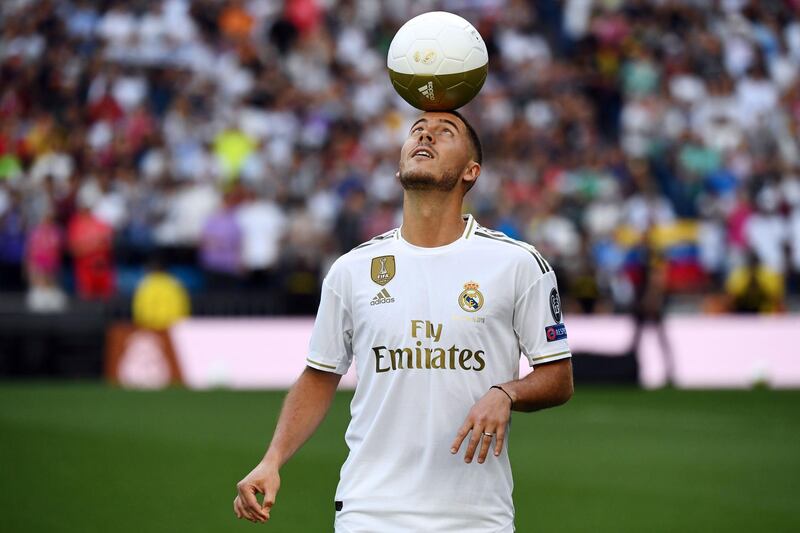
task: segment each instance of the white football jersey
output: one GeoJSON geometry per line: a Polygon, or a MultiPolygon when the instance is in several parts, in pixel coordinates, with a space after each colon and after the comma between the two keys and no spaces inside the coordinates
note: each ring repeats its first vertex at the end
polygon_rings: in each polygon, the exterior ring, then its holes
{"type": "Polygon", "coordinates": [[[342,468],[337,492],[335,528],[338,533],[395,532],[514,532],[513,481],[506,447],[498,458],[490,451],[484,464],[464,463],[465,442],[456,456],[448,451],[456,433],[472,406],[494,385],[518,379],[521,353],[533,365],[570,357],[555,276],[550,266],[533,247],[483,227],[467,214],[465,231],[457,241],[441,247],[425,248],[404,241],[398,228],[360,245],[337,260],[324,280],[319,310],[314,327],[307,364],[313,368],[344,374],[355,359],[358,381],[351,405],[351,420],[345,438],[351,452],[342,468]]]}

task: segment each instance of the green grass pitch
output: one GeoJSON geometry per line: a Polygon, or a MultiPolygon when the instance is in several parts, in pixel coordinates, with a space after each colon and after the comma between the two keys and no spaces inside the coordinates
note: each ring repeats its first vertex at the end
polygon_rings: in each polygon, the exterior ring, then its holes
{"type": "MultiPolygon", "coordinates": [[[[235,519],[232,509],[235,485],[261,455],[274,425],[283,393],[169,390],[158,392],[128,392],[96,384],[0,384],[0,532],[218,532],[227,531],[332,532],[333,496],[340,466],[346,453],[343,437],[351,394],[340,392],[324,425],[282,472],[283,485],[270,524],[256,525],[235,519]]],[[[580,388],[565,407],[539,413],[514,415],[511,444],[518,532],[578,532],[707,531],[776,532],[800,531],[800,391],[642,391],[631,389],[580,388]]]]}

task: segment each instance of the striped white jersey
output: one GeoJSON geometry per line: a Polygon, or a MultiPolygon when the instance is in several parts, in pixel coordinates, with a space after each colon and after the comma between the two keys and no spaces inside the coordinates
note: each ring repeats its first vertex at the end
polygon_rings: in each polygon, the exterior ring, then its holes
{"type": "Polygon", "coordinates": [[[315,321],[307,364],[313,368],[344,374],[354,361],[359,379],[351,406],[352,419],[345,436],[350,452],[342,468],[337,494],[336,531],[342,533],[431,531],[476,532],[513,532],[512,476],[506,448],[498,458],[490,454],[484,464],[463,462],[464,446],[458,455],[451,455],[449,446],[472,405],[493,385],[518,378],[520,356],[525,356],[532,366],[570,357],[553,269],[534,247],[482,227],[468,214],[464,232],[458,240],[443,247],[421,248],[404,241],[400,227],[360,245],[336,261],[324,281],[319,311],[315,321]]]}

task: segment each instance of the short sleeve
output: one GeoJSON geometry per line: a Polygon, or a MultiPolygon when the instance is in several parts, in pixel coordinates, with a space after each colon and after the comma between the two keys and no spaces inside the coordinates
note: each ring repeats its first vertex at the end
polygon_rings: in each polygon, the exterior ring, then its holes
{"type": "Polygon", "coordinates": [[[558,291],[556,277],[553,271],[548,271],[525,290],[519,297],[515,303],[513,326],[519,342],[520,350],[527,358],[531,366],[571,357],[571,353],[568,345],[566,328],[563,322],[560,298],[558,291]]]}
{"type": "Polygon", "coordinates": [[[320,305],[316,317],[311,337],[309,352],[306,362],[308,366],[324,371],[337,373],[343,375],[348,371],[353,358],[352,341],[353,328],[350,307],[344,299],[342,293],[342,284],[337,282],[337,274],[333,268],[323,283],[320,305]]]}

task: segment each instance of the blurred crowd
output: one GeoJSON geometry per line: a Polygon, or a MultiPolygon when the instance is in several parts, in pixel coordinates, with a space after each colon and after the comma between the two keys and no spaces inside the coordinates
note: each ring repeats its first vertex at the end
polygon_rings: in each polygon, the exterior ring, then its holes
{"type": "Polygon", "coordinates": [[[574,312],[627,310],[656,288],[661,306],[668,294],[694,294],[707,310],[782,311],[786,297],[800,290],[800,0],[539,0],[382,1],[372,0],[97,0],[3,0],[0,15],[0,290],[28,290],[30,306],[45,309],[64,307],[65,294],[98,299],[131,292],[155,259],[192,291],[273,289],[288,297],[314,294],[331,260],[357,244],[399,224],[402,193],[395,178],[400,147],[415,111],[396,95],[387,79],[385,55],[395,30],[413,15],[435,9],[454,11],[469,19],[481,31],[490,53],[490,75],[480,95],[462,110],[480,133],[486,155],[481,178],[467,197],[468,208],[482,224],[535,244],[558,270],[560,283],[574,312]]]}

